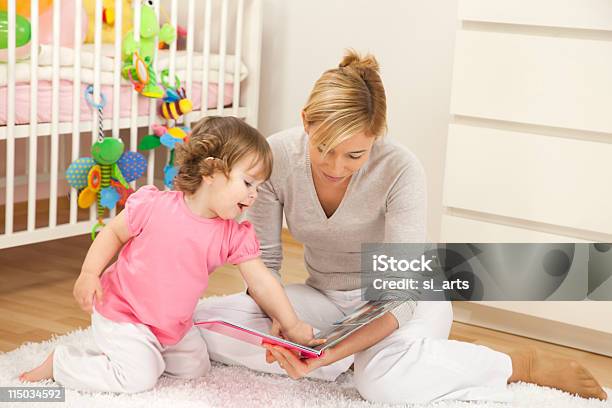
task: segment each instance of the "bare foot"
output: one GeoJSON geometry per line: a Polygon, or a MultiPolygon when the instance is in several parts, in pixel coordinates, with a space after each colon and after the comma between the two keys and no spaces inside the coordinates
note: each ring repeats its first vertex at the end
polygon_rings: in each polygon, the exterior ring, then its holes
{"type": "Polygon", "coordinates": [[[597,398],[601,400],[607,400],[607,395],[597,381],[589,372],[586,368],[576,361],[550,356],[544,355],[533,349],[526,349],[513,352],[509,354],[512,360],[513,368],[513,373],[508,382],[514,382],[521,381],[559,389],[586,398],[597,398]]]}
{"type": "Polygon", "coordinates": [[[19,376],[20,381],[25,382],[36,382],[53,378],[53,351],[46,359],[42,364],[30,371],[23,373],[19,376]]]}

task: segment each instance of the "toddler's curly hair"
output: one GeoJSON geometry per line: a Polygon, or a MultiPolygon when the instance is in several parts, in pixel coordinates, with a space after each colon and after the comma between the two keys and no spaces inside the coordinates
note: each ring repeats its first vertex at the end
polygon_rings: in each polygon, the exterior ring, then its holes
{"type": "Polygon", "coordinates": [[[174,180],[175,189],[191,194],[197,190],[201,183],[204,176],[211,176],[217,171],[221,172],[227,177],[235,164],[250,155],[254,156],[251,167],[255,167],[259,162],[263,164],[261,173],[257,177],[267,181],[272,171],[273,159],[271,150],[267,141],[261,133],[242,120],[235,117],[207,116],[203,118],[195,124],[187,142],[176,146],[175,155],[175,163],[178,168],[177,175],[174,180]]]}

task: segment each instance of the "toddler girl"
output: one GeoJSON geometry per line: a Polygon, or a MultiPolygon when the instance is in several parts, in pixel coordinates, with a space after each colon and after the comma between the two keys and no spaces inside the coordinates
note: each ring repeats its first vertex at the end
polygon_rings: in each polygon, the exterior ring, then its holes
{"type": "Polygon", "coordinates": [[[252,205],[257,196],[257,187],[269,177],[272,169],[272,154],[267,142],[259,132],[241,120],[233,117],[206,117],[196,124],[188,141],[176,148],[177,175],[174,181],[175,191],[160,191],[154,186],[144,186],[130,196],[124,209],[102,230],[89,249],[74,288],[74,296],[84,310],[92,311],[92,330],[97,350],[86,350],[59,345],[40,366],[20,376],[21,381],[37,381],[51,378],[69,388],[92,391],[123,392],[139,392],[153,388],[161,374],[184,378],[198,378],[211,369],[206,343],[192,324],[192,316],[199,298],[207,287],[209,273],[225,263],[236,264],[248,287],[248,292],[265,311],[282,325],[284,336],[298,343],[314,344],[312,328],[298,319],[282,287],[259,258],[259,245],[251,224],[233,220],[252,205]],[[120,249],[117,261],[105,268],[120,249]]]}

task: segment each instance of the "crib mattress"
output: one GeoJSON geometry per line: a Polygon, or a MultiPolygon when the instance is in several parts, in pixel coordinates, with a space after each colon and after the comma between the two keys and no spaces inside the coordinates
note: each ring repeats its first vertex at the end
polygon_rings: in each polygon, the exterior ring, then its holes
{"type": "MultiPolygon", "coordinates": [[[[31,84],[27,83],[16,83],[15,88],[15,124],[28,124],[30,120],[30,110],[31,106],[30,95],[31,84]]],[[[51,123],[52,109],[52,85],[50,81],[38,81],[37,102],[37,123],[51,123]]],[[[59,122],[73,122],[73,82],[68,80],[61,80],[59,90],[59,122]]],[[[130,117],[133,93],[131,84],[123,84],[120,90],[120,117],[130,117]]],[[[81,84],[79,103],[80,107],[80,121],[86,121],[91,120],[92,111],[84,99],[84,92],[89,84],[81,84]]],[[[206,106],[210,109],[217,108],[218,87],[217,83],[209,83],[205,94],[206,106]]],[[[7,95],[8,91],[7,86],[0,86],[0,125],[5,126],[7,122],[7,95]]],[[[113,106],[113,90],[111,85],[102,85],[101,90],[107,98],[107,104],[104,109],[104,118],[112,118],[113,106]]],[[[199,110],[203,107],[201,99],[201,82],[193,82],[191,95],[187,95],[193,103],[193,110],[199,110]]],[[[143,97],[138,97],[138,116],[148,115],[151,99],[143,97]]],[[[227,82],[224,86],[224,106],[232,105],[233,84],[227,82]]]]}

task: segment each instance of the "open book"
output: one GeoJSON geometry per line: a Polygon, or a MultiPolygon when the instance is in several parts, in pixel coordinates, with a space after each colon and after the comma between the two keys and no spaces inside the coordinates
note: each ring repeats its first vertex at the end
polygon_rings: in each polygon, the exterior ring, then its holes
{"type": "Polygon", "coordinates": [[[258,345],[269,344],[282,346],[288,349],[298,351],[303,358],[316,358],[320,356],[325,349],[332,347],[355,331],[401,304],[401,301],[371,301],[362,306],[340,320],[332,324],[330,328],[318,333],[314,338],[327,340],[324,344],[313,347],[304,346],[279,337],[258,331],[230,321],[221,320],[199,321],[194,323],[194,325],[252,344],[258,345]]]}

